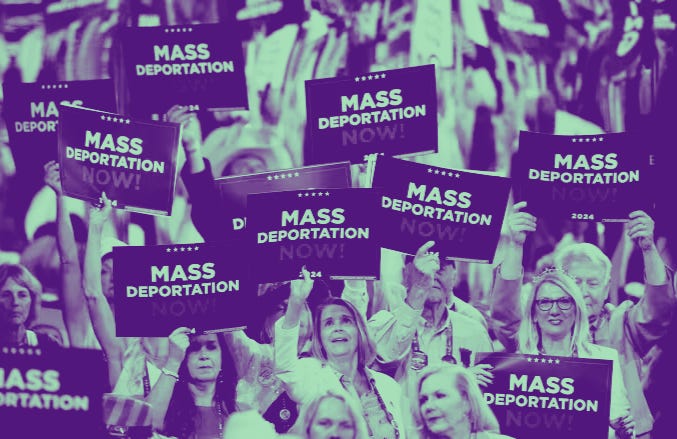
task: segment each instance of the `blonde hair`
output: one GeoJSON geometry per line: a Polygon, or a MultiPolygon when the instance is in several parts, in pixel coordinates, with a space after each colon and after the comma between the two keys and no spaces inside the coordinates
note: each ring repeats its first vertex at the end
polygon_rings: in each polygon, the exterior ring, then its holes
{"type": "Polygon", "coordinates": [[[309,437],[309,430],[316,417],[320,404],[327,399],[333,398],[342,402],[346,408],[354,424],[355,434],[352,439],[368,439],[369,437],[367,424],[362,413],[361,406],[346,392],[338,393],[334,391],[329,391],[319,395],[302,405],[296,422],[289,431],[289,433],[298,435],[305,439],[309,437]]]}
{"type": "Polygon", "coordinates": [[[416,388],[416,408],[413,412],[417,421],[422,427],[422,436],[425,438],[431,438],[435,436],[427,427],[421,413],[420,396],[421,388],[425,380],[436,374],[445,374],[451,386],[459,392],[468,406],[471,429],[472,433],[488,431],[499,433],[499,424],[493,412],[487,403],[474,376],[463,367],[458,365],[454,365],[447,363],[439,363],[434,365],[428,366],[422,370],[417,381],[416,388]]]}
{"type": "Polygon", "coordinates": [[[322,313],[325,308],[331,305],[336,305],[345,307],[350,313],[355,321],[358,333],[357,347],[358,361],[358,370],[363,370],[371,365],[374,361],[376,357],[376,349],[374,344],[369,335],[366,322],[358,310],[348,301],[338,298],[330,298],[319,305],[315,311],[313,328],[318,332],[312,335],[312,351],[314,357],[324,362],[328,360],[326,351],[322,343],[320,334],[322,313]]]}
{"type": "Polygon", "coordinates": [[[572,329],[570,346],[571,352],[588,352],[589,327],[587,309],[580,289],[573,278],[560,269],[549,269],[534,278],[532,288],[524,290],[525,297],[522,303],[522,318],[518,331],[518,349],[520,353],[529,354],[538,354],[541,340],[541,332],[534,319],[537,295],[540,288],[547,283],[558,287],[573,299],[575,306],[575,315],[572,329]]]}

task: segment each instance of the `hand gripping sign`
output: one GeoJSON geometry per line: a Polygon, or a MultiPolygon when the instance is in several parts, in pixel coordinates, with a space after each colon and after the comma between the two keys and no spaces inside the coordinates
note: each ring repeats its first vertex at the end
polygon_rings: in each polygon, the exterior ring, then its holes
{"type": "Polygon", "coordinates": [[[438,243],[436,247],[443,257],[485,263],[492,261],[499,241],[501,227],[509,195],[510,182],[507,178],[430,166],[393,158],[381,157],[376,162],[373,187],[382,190],[379,213],[380,244],[384,247],[409,254],[416,254],[417,249],[426,241],[432,240],[438,243]]]}
{"type": "Polygon", "coordinates": [[[179,126],[175,124],[155,122],[139,122],[117,114],[106,113],[94,110],[62,106],[59,127],[59,159],[62,183],[65,194],[72,197],[92,201],[97,201],[104,190],[109,198],[117,202],[117,207],[142,213],[170,215],[176,179],[177,155],[179,144],[179,126]]]}
{"type": "Polygon", "coordinates": [[[333,164],[311,166],[292,169],[216,179],[216,184],[229,216],[233,231],[244,229],[246,221],[245,217],[247,196],[248,194],[317,188],[328,189],[349,188],[351,184],[351,174],[349,162],[342,162],[333,164]]]}
{"type": "Polygon", "coordinates": [[[291,280],[300,277],[300,268],[305,265],[312,278],[331,279],[346,279],[357,278],[374,279],[378,277],[380,252],[375,235],[377,195],[372,189],[311,189],[302,191],[291,191],[248,195],[247,203],[247,233],[251,280],[257,283],[265,283],[291,280]]]}
{"type": "Polygon", "coordinates": [[[116,336],[140,336],[165,337],[178,327],[196,328],[200,332],[224,329],[245,328],[249,312],[253,312],[248,303],[254,292],[247,280],[247,259],[237,250],[243,248],[242,244],[226,247],[209,244],[179,244],[170,246],[115,247],[113,251],[115,278],[116,336]]]}
{"type": "Polygon", "coordinates": [[[438,146],[437,123],[437,98],[434,66],[432,64],[348,77],[321,79],[306,81],[307,120],[311,146],[310,163],[317,164],[348,160],[354,163],[362,163],[367,155],[381,153],[390,156],[396,156],[437,152],[438,146]]]}
{"type": "Polygon", "coordinates": [[[7,437],[39,438],[50,437],[105,437],[105,429],[102,413],[102,397],[108,386],[107,365],[100,351],[71,348],[0,347],[0,422],[7,437]]]}
{"type": "Polygon", "coordinates": [[[131,112],[133,116],[158,120],[172,105],[177,104],[196,106],[201,109],[248,109],[248,102],[241,40],[235,27],[222,24],[197,25],[124,28],[121,37],[124,55],[123,59],[131,100],[131,112]]]}
{"type": "Polygon", "coordinates": [[[627,221],[629,213],[635,210],[653,211],[654,201],[654,172],[652,146],[637,134],[629,133],[620,133],[589,136],[562,136],[525,132],[520,132],[519,150],[515,157],[513,176],[517,200],[527,200],[529,211],[538,217],[550,217],[581,221],[627,221]]]}
{"type": "Polygon", "coordinates": [[[562,439],[575,437],[597,439],[607,439],[610,409],[612,366],[612,361],[607,360],[500,353],[477,353],[476,364],[492,364],[493,382],[483,389],[485,399],[496,416],[503,434],[522,439],[562,439]]]}

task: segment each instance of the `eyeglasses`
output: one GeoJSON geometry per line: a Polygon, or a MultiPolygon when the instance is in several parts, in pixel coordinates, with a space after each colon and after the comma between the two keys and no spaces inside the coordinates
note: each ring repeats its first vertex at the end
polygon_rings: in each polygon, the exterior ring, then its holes
{"type": "Polygon", "coordinates": [[[554,300],[550,299],[540,299],[535,301],[538,308],[542,311],[547,311],[551,310],[554,304],[557,303],[558,308],[561,310],[567,310],[571,309],[574,303],[572,299],[567,297],[565,297],[558,299],[554,300]]]}

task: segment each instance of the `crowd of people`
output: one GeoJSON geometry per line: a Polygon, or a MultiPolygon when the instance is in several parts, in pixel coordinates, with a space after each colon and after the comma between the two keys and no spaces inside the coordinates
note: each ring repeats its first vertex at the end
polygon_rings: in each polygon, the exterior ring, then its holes
{"type": "MultiPolygon", "coordinates": [[[[421,242],[417,254],[404,256],[383,248],[380,280],[314,281],[302,266],[302,279],[259,286],[246,330],[203,333],[181,326],[165,337],[116,337],[113,248],[130,245],[208,242],[234,253],[227,227],[228,207],[220,203],[215,178],[302,166],[306,150],[303,80],[403,67],[420,47],[411,44],[403,56],[401,28],[412,27],[412,18],[428,1],[307,1],[307,13],[298,23],[256,22],[245,51],[251,111],[198,114],[179,104],[168,110],[164,120],[181,126],[180,174],[172,216],[153,222],[119,213],[104,192],[98,205],[86,205],[63,195],[58,162],[34,164],[44,168],[44,185],[24,217],[9,210],[16,172],[4,122],[0,126],[0,345],[13,347],[70,348],[100,351],[107,367],[109,398],[148,408],[146,417],[125,423],[105,412],[108,437],[197,439],[280,438],[402,439],[406,438],[507,439],[482,391],[495,380],[491,365],[483,364],[477,353],[495,352],[610,360],[612,364],[608,438],[673,438],[675,341],[674,217],[668,210],[634,211],[620,224],[580,223],[533,217],[524,201],[508,206],[494,263],[479,264],[441,259],[435,241],[421,242]],[[296,32],[281,78],[266,76],[264,68],[292,29],[296,32]]],[[[564,23],[555,58],[536,44],[516,51],[481,41],[497,39],[483,2],[457,1],[467,9],[454,22],[454,69],[436,55],[440,148],[437,154],[411,159],[436,165],[509,175],[520,129],[559,134],[592,134],[647,127],[668,138],[675,94],[673,35],[656,32],[653,39],[642,36],[641,50],[620,63],[603,56],[616,34],[605,27],[620,10],[607,1],[558,1],[564,23]]],[[[232,8],[209,2],[166,1],[164,24],[211,22],[232,8]]],[[[95,79],[83,71],[102,73],[84,41],[68,67],[45,64],[43,72],[62,80],[95,79]]],[[[10,68],[0,61],[0,79],[37,81],[40,68],[25,67],[12,51],[10,68]]],[[[93,47],[110,52],[110,28],[117,16],[96,23],[104,28],[93,47]]],[[[7,24],[3,31],[10,50],[19,50],[23,34],[7,24]]],[[[351,166],[353,187],[368,187],[364,166],[351,166]]],[[[654,1],[656,9],[672,11],[675,1],[654,1]]],[[[151,2],[139,2],[143,14],[148,20],[151,2]]],[[[31,23],[13,20],[18,29],[31,23]]]]}

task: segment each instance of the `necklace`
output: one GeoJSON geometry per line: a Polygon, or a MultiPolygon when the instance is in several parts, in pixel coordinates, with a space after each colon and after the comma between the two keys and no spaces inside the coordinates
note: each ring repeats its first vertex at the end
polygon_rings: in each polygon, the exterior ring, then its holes
{"type": "Polygon", "coordinates": [[[393,428],[395,435],[395,439],[399,439],[400,435],[399,429],[397,423],[394,418],[390,412],[387,408],[385,403],[378,389],[375,385],[374,379],[370,377],[368,381],[371,389],[374,393],[378,401],[380,407],[386,417],[386,420],[390,423],[393,428]]]}

